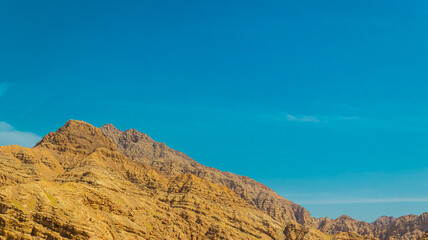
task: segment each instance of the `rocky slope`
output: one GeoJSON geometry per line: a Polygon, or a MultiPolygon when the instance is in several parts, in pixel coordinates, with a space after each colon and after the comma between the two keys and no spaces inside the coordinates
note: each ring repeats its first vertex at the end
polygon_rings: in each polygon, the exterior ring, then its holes
{"type": "Polygon", "coordinates": [[[391,218],[391,221],[389,223],[381,224],[379,223],[379,219],[373,223],[374,227],[374,235],[378,236],[382,239],[389,239],[393,240],[398,239],[406,239],[415,240],[422,236],[425,231],[428,231],[428,211],[420,215],[410,215],[402,216],[398,218],[391,218]]]}
{"type": "Polygon", "coordinates": [[[0,239],[287,239],[306,240],[319,239],[370,240],[377,236],[383,239],[418,239],[427,228],[427,214],[406,216],[395,219],[383,217],[371,224],[358,221],[346,216],[333,220],[327,218],[315,219],[302,207],[283,198],[264,185],[249,178],[203,166],[184,154],[169,148],[165,144],[156,142],[146,135],[135,130],[119,131],[111,125],[105,125],[100,129],[84,122],[71,120],[55,132],[47,135],[33,148],[14,146],[0,147],[0,239]]]}
{"type": "Polygon", "coordinates": [[[312,227],[317,228],[327,233],[348,232],[356,232],[365,236],[375,236],[383,240],[399,240],[403,239],[410,240],[416,240],[423,235],[424,232],[428,230],[428,211],[418,216],[416,215],[408,215],[397,218],[384,216],[371,223],[355,220],[348,216],[342,216],[334,220],[326,218],[318,219],[317,225],[312,227]]]}
{"type": "Polygon", "coordinates": [[[136,130],[130,129],[123,132],[117,129],[112,124],[107,124],[100,128],[106,136],[110,138],[121,152],[133,160],[147,164],[167,176],[175,176],[185,173],[191,173],[203,179],[205,179],[213,183],[226,186],[233,191],[247,202],[273,217],[275,219],[284,224],[291,221],[306,225],[310,224],[312,221],[310,214],[302,207],[280,196],[275,192],[266,186],[250,178],[244,176],[240,176],[229,172],[224,172],[200,164],[183,153],[170,148],[163,143],[156,142],[147,135],[136,130]]]}
{"type": "Polygon", "coordinates": [[[290,224],[286,226],[284,233],[287,240],[378,240],[378,238],[358,235],[354,232],[341,232],[329,235],[319,230],[302,226],[296,223],[290,224]]]}
{"type": "Polygon", "coordinates": [[[207,167],[200,164],[183,153],[179,152],[168,147],[163,143],[156,142],[147,135],[136,130],[132,129],[121,131],[117,129],[110,123],[101,127],[102,132],[111,139],[119,150],[131,159],[149,165],[163,174],[167,176],[176,176],[185,173],[191,173],[203,179],[205,179],[213,183],[226,186],[236,193],[248,203],[256,207],[269,215],[276,220],[284,224],[291,222],[296,222],[308,227],[315,228],[329,234],[337,234],[343,232],[356,232],[362,235],[370,237],[376,236],[383,240],[406,239],[411,240],[416,239],[421,236],[423,232],[427,230],[428,223],[426,219],[427,212],[419,216],[409,215],[396,219],[392,217],[383,217],[372,223],[358,221],[347,216],[342,216],[336,219],[320,218],[321,219],[312,218],[308,212],[302,207],[280,196],[264,185],[249,178],[207,167]]]}
{"type": "Polygon", "coordinates": [[[188,173],[180,174],[171,178],[166,178],[142,163],[130,160],[115,148],[114,144],[98,129],[84,122],[70,121],[55,133],[48,134],[35,148],[31,149],[15,146],[0,147],[0,239],[284,239],[283,226],[269,216],[245,201],[225,186],[215,184],[188,173]]]}

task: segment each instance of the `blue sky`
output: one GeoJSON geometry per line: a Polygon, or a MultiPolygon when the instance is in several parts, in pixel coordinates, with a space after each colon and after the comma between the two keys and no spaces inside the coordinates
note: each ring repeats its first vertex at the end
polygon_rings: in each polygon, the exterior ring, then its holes
{"type": "Polygon", "coordinates": [[[85,1],[0,1],[0,145],[16,143],[31,147],[40,137],[61,126],[69,119],[84,120],[96,126],[111,123],[122,129],[135,128],[209,166],[251,177],[266,184],[285,197],[306,207],[315,217],[326,216],[333,218],[346,214],[361,220],[371,221],[382,215],[419,214],[428,210],[427,175],[428,97],[427,93],[428,27],[428,3],[424,1],[231,1],[109,1],[89,3],[85,1]]]}

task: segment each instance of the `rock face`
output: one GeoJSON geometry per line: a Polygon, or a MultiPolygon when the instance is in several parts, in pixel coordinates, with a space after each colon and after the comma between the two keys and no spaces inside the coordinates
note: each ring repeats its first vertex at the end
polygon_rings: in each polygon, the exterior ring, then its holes
{"type": "Polygon", "coordinates": [[[183,153],[170,148],[163,143],[156,142],[147,135],[136,130],[130,129],[123,132],[117,129],[112,124],[106,124],[99,129],[115,143],[118,150],[131,159],[149,165],[166,176],[176,176],[185,173],[191,173],[203,179],[205,179],[213,183],[226,186],[251,205],[256,207],[269,215],[278,221],[284,224],[291,221],[306,225],[310,224],[312,221],[310,214],[302,207],[280,196],[275,192],[266,186],[250,178],[244,176],[240,176],[229,172],[224,172],[200,164],[183,153]]]}

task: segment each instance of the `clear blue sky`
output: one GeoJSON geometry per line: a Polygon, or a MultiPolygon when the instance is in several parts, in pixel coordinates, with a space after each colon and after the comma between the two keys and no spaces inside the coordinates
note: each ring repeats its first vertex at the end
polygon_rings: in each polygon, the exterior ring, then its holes
{"type": "Polygon", "coordinates": [[[122,129],[135,128],[191,156],[203,164],[251,177],[266,184],[285,197],[305,206],[315,217],[326,216],[333,218],[345,213],[357,219],[371,221],[382,215],[419,214],[428,210],[428,69],[428,1],[221,1],[30,1],[0,1],[0,145],[18,143],[27,146],[34,144],[40,137],[61,126],[69,119],[83,120],[98,126],[111,123],[122,129]]]}

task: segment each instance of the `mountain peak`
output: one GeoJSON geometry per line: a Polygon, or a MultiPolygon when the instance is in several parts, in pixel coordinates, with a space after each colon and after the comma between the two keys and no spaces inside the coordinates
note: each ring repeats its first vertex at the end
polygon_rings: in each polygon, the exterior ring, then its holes
{"type": "Polygon", "coordinates": [[[336,220],[337,221],[356,221],[356,220],[347,215],[343,215],[339,216],[336,220]]]}
{"type": "Polygon", "coordinates": [[[74,154],[86,154],[91,152],[100,147],[105,148],[112,150],[116,149],[113,143],[109,138],[105,136],[101,130],[97,128],[90,124],[83,121],[73,120],[69,120],[60,128],[56,132],[52,132],[43,137],[41,141],[36,144],[36,148],[42,147],[57,151],[58,152],[66,152],[74,154]]]}
{"type": "Polygon", "coordinates": [[[122,131],[117,128],[112,124],[103,124],[105,125],[101,126],[101,129],[104,129],[108,131],[117,133],[121,133],[124,131],[122,131]]]}
{"type": "Polygon", "coordinates": [[[397,219],[392,216],[382,216],[380,217],[373,222],[371,223],[374,225],[378,225],[382,226],[390,224],[393,221],[397,219]]]}

